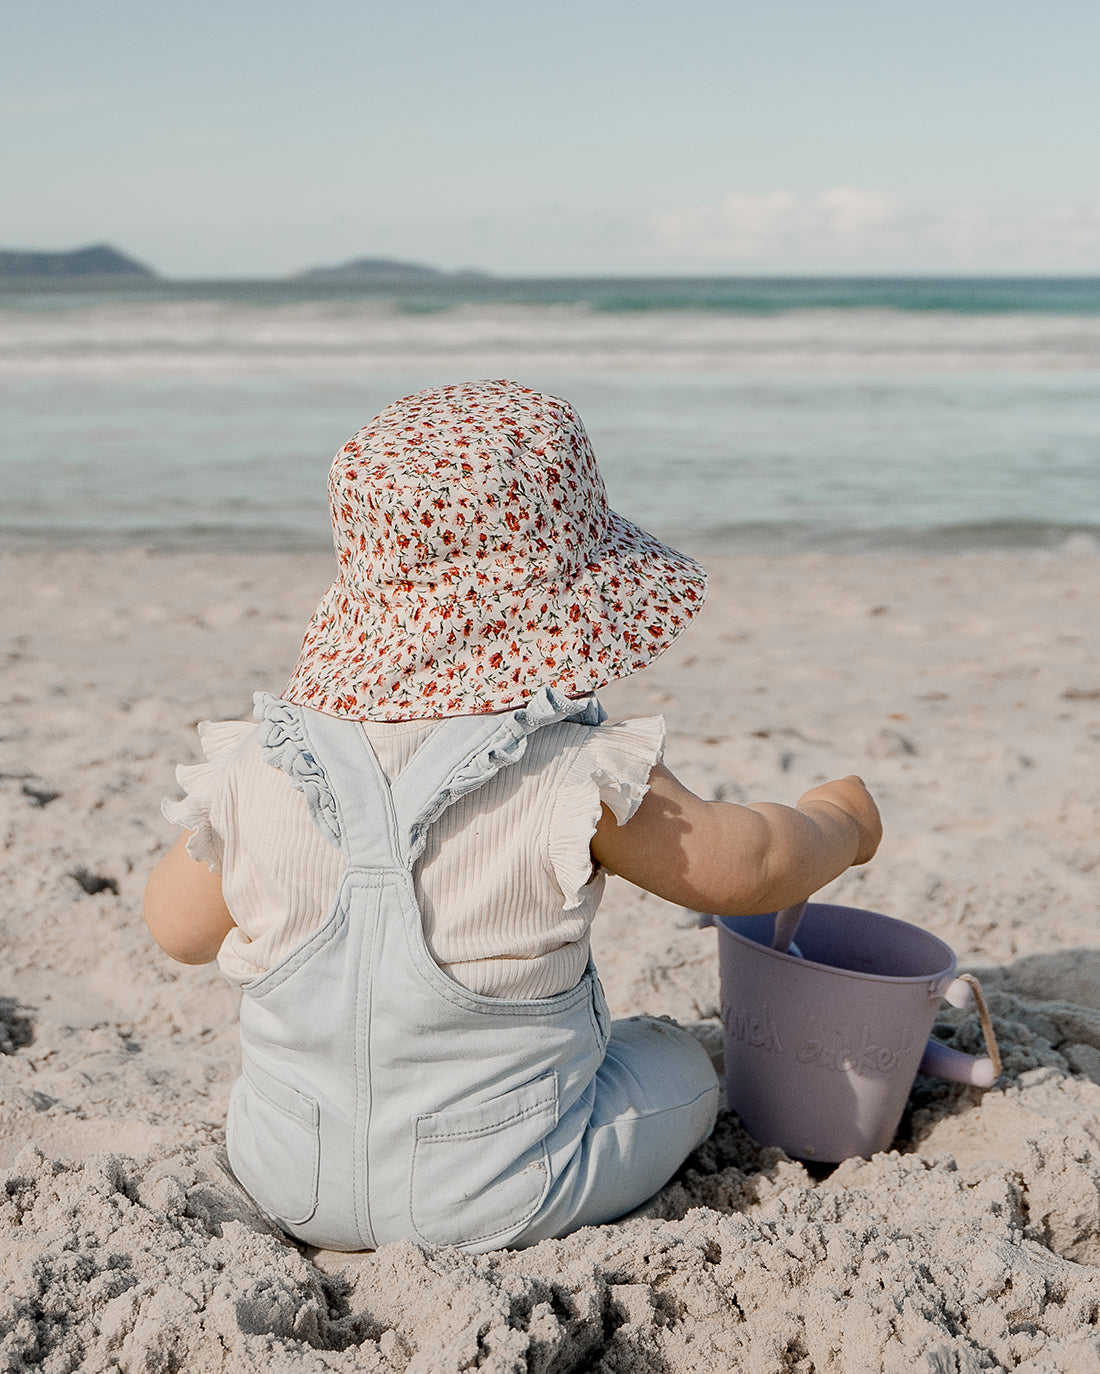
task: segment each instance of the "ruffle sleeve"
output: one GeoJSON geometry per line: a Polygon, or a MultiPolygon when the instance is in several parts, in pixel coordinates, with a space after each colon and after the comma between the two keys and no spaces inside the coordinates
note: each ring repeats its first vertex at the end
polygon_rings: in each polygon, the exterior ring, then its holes
{"type": "Polygon", "coordinates": [[[601,807],[606,804],[621,826],[633,816],[648,790],[650,773],[663,755],[665,740],[665,721],[659,716],[596,726],[577,750],[556,797],[551,816],[549,834],[549,858],[557,882],[564,896],[563,910],[573,910],[584,902],[583,891],[595,873],[589,846],[601,816],[601,807]]]}
{"type": "Polygon", "coordinates": [[[206,862],[211,872],[221,872],[222,842],[211,821],[211,810],[222,790],[229,759],[242,741],[258,727],[247,722],[231,721],[213,722],[205,721],[198,724],[199,741],[206,761],[193,765],[179,765],[176,770],[176,780],[185,795],[177,801],[165,798],[161,806],[162,813],[170,823],[194,832],[188,840],[186,850],[193,860],[206,862]]]}

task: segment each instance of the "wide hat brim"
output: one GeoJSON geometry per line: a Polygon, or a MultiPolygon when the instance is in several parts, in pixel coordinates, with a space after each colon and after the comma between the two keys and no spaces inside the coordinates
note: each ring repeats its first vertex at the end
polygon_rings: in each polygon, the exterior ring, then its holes
{"type": "Polygon", "coordinates": [[[700,610],[706,595],[706,573],[699,564],[610,510],[604,535],[578,567],[552,581],[538,577],[501,579],[480,571],[446,588],[395,582],[362,589],[340,575],[317,606],[283,698],[341,718],[394,721],[513,710],[548,685],[567,695],[584,695],[647,666],[669,647],[700,610]]]}

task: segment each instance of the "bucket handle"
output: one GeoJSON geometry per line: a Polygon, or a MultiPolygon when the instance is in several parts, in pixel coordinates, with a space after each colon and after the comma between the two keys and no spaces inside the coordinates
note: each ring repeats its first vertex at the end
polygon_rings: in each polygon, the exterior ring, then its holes
{"type": "Polygon", "coordinates": [[[984,1088],[992,1087],[1000,1076],[1003,1066],[992,1023],[981,986],[977,978],[969,974],[957,975],[941,995],[952,1005],[961,1008],[968,1006],[972,997],[977,1006],[987,1053],[986,1057],[967,1055],[931,1037],[919,1066],[919,1072],[947,1080],[984,1088]]]}

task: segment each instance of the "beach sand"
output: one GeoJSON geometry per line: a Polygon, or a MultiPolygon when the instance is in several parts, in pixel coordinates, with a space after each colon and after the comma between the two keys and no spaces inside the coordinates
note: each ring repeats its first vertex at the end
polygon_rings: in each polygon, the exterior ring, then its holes
{"type": "MultiPolygon", "coordinates": [[[[0,1371],[464,1371],[863,1371],[1100,1371],[1100,868],[1100,668],[1094,648],[1100,557],[1087,541],[1055,553],[715,558],[710,601],[695,627],[650,670],[601,694],[611,716],[665,714],[670,767],[704,797],[790,801],[820,779],[858,770],[880,798],[887,832],[878,858],[828,889],[829,897],[913,921],[943,937],[985,984],[1006,1064],[1001,1084],[987,1093],[919,1078],[894,1152],[816,1172],[756,1144],[724,1113],[715,1134],[641,1215],[525,1250],[474,1257],[401,1243],[362,1256],[302,1252],[261,1217],[227,1172],[222,1127],[237,1064],[236,999],[214,969],[177,967],[148,940],[139,914],[146,873],[174,837],[158,811],[177,762],[195,761],[197,720],[248,716],[253,689],[281,689],[306,619],[332,572],[328,556],[44,552],[0,554],[5,595],[0,776],[4,847],[0,876],[0,1371]]],[[[717,937],[684,912],[611,879],[593,939],[612,1014],[650,1012],[718,1028],[717,937]]],[[[976,1016],[944,1008],[940,1024],[967,1050],[982,1044],[976,1016]]]]}

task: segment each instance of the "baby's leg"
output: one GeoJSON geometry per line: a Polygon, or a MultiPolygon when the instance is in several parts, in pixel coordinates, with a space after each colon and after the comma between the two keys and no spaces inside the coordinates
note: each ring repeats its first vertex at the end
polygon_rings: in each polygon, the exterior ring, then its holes
{"type": "Polygon", "coordinates": [[[711,1060],[697,1040],[676,1025],[647,1016],[613,1021],[606,1055],[591,1088],[596,1097],[584,1142],[555,1182],[540,1215],[514,1244],[525,1245],[625,1215],[661,1189],[691,1151],[712,1131],[717,1110],[718,1082],[711,1060]]]}

